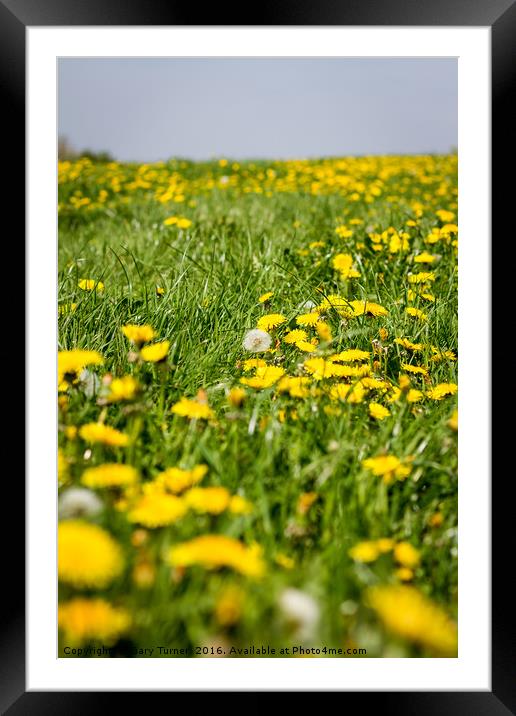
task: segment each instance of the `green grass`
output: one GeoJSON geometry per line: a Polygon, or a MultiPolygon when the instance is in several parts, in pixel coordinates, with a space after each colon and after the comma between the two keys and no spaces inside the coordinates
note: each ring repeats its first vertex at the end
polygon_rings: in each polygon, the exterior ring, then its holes
{"type": "MultiPolygon", "coordinates": [[[[278,649],[300,643],[299,633],[279,607],[280,594],[290,586],[314,597],[321,617],[308,642],[313,646],[366,648],[368,656],[441,656],[439,649],[422,639],[396,633],[370,608],[366,591],[375,585],[400,584],[390,552],[370,564],[352,560],[347,551],[359,542],[386,537],[409,542],[420,552],[420,561],[411,584],[455,620],[457,612],[457,441],[448,423],[457,401],[454,396],[412,404],[372,393],[361,403],[333,403],[324,392],[296,400],[274,389],[251,390],[240,409],[230,405],[226,393],[244,376],[240,363],[251,356],[241,348],[244,335],[265,312],[283,313],[288,321],[273,334],[281,339],[309,299],[318,305],[326,294],[375,301],[390,311],[386,317],[360,316],[344,322],[334,309],[325,314],[334,338],[310,355],[284,343],[266,360],[280,364],[291,375],[306,375],[301,364],[308,358],[354,348],[370,351],[382,327],[389,335],[382,341],[388,350],[372,374],[397,386],[402,361],[429,368],[429,384],[412,375],[412,387],[425,391],[437,383],[457,383],[457,361],[431,362],[431,349],[413,355],[394,342],[396,336],[457,352],[457,276],[454,234],[431,245],[424,242],[433,228],[444,225],[435,212],[442,208],[456,213],[456,156],[272,164],[276,176],[267,176],[265,163],[240,163],[237,168],[179,163],[141,169],[134,165],[65,164],[60,189],[59,250],[59,305],[78,304],[75,310],[59,317],[59,350],[80,348],[99,351],[106,361],[96,374],[135,375],[144,388],[139,401],[103,406],[75,385],[60,413],[60,445],[67,462],[67,477],[59,492],[78,484],[85,467],[106,462],[127,462],[138,468],[145,483],[167,467],[206,464],[210,469],[200,486],[221,485],[253,503],[251,515],[188,515],[171,526],[150,530],[144,547],[132,546],[131,536],[137,526],[128,521],[126,510],[116,510],[117,491],[97,490],[104,509],[87,520],[101,525],[122,545],[126,563],[123,573],[103,590],[79,590],[62,581],[60,603],[78,596],[99,596],[131,613],[132,626],[113,647],[116,654],[131,656],[140,648],[163,646],[180,648],[222,644],[224,650],[266,644],[278,649]],[[164,557],[168,547],[206,533],[223,534],[261,545],[267,571],[256,581],[230,570],[211,571],[195,565],[174,579],[164,557]],[[129,362],[129,344],[119,328],[128,323],[151,324],[160,338],[171,341],[166,366],[129,362]],[[128,449],[92,445],[90,456],[82,439],[66,437],[65,428],[100,419],[137,437],[128,449]],[[363,459],[385,453],[412,460],[409,478],[388,485],[360,465],[363,459]],[[216,419],[194,421],[172,414],[169,408],[183,396],[193,397],[204,388],[216,419]],[[241,614],[232,626],[221,624],[215,606],[229,584],[241,589],[241,614]],[[409,233],[407,251],[373,251],[369,234],[390,228],[409,233]],[[409,297],[409,272],[435,271],[434,302],[409,297]],[[350,253],[361,277],[342,281],[330,263],[336,253],[350,253]],[[155,568],[154,582],[145,588],[134,583],[133,567],[143,559],[155,568]],[[156,189],[169,186],[171,175],[186,199],[181,203],[157,201],[156,189]],[[380,422],[368,417],[370,399],[388,406],[392,416],[380,422]],[[317,492],[317,499],[304,516],[296,508],[300,494],[317,492]],[[178,214],[193,221],[187,230],[163,225],[164,218],[178,214]],[[84,277],[104,282],[105,291],[80,291],[77,282],[84,277]],[[423,250],[440,257],[430,268],[411,262],[423,250]],[[418,322],[404,312],[409,305],[423,309],[429,320],[418,322]],[[69,201],[76,190],[93,201],[77,209],[69,201]],[[354,235],[343,240],[334,231],[340,223],[351,227],[354,235]],[[270,310],[257,303],[259,295],[273,290],[270,310]],[[275,563],[278,553],[294,560],[292,570],[275,563]],[[347,185],[331,183],[334,176],[350,176],[347,185]],[[224,175],[237,177],[227,189],[219,180],[224,175]],[[436,511],[444,517],[441,526],[430,525],[436,511]],[[148,175],[143,186],[131,187],[135,177],[148,175]],[[379,184],[382,194],[368,198],[369,189],[379,184]],[[120,178],[121,191],[112,191],[113,176],[120,178]],[[102,187],[109,193],[105,202],[97,199],[102,187]],[[324,247],[309,249],[313,241],[325,241],[324,247]],[[325,413],[327,406],[340,409],[340,414],[325,413]]],[[[61,634],[60,654],[69,641],[61,634]]],[[[338,378],[314,386],[334,385],[338,378]]]]}

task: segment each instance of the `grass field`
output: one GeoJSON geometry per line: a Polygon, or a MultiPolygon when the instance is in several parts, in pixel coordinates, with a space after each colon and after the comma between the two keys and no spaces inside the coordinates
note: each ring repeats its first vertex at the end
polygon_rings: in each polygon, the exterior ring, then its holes
{"type": "Polygon", "coordinates": [[[456,155],[347,158],[321,161],[193,163],[182,161],[145,165],[93,162],[87,159],[59,163],[59,615],[61,656],[260,656],[244,649],[268,645],[269,656],[372,657],[457,655],[457,159],[456,155]]]}

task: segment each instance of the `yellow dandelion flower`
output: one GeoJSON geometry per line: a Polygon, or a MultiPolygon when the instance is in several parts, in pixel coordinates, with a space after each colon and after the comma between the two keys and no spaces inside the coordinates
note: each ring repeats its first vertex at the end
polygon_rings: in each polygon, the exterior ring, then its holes
{"type": "Polygon", "coordinates": [[[406,396],[407,402],[412,403],[420,402],[423,399],[424,395],[422,391],[414,389],[409,389],[406,396]]]}
{"type": "Polygon", "coordinates": [[[178,567],[186,567],[198,564],[209,569],[228,567],[249,577],[258,577],[263,574],[265,567],[261,554],[261,549],[256,546],[248,547],[236,539],[222,535],[203,535],[187,542],[181,543],[171,548],[169,554],[170,565],[178,567]]]}
{"type": "Polygon", "coordinates": [[[349,229],[344,225],[340,225],[336,227],[335,232],[339,237],[344,238],[350,238],[353,234],[353,230],[349,229]]]}
{"type": "Polygon", "coordinates": [[[188,228],[192,225],[192,221],[184,217],[178,216],[171,216],[164,220],[163,224],[166,226],[176,226],[184,229],[188,228]]]}
{"type": "Polygon", "coordinates": [[[440,229],[440,234],[444,236],[448,236],[450,234],[457,234],[458,232],[458,225],[455,223],[445,223],[440,229]]]}
{"type": "Polygon", "coordinates": [[[321,380],[324,378],[330,377],[334,375],[333,370],[333,364],[321,357],[316,358],[310,358],[304,362],[304,368],[308,373],[312,375],[315,380],[321,380]]]}
{"type": "Polygon", "coordinates": [[[259,303],[264,303],[270,300],[274,294],[274,292],[266,292],[259,297],[258,300],[259,303]]]}
{"type": "Polygon", "coordinates": [[[457,649],[457,627],[444,611],[412,586],[400,585],[372,587],[368,592],[367,600],[370,605],[379,615],[387,630],[434,652],[448,656],[456,655],[457,649]]]}
{"type": "Polygon", "coordinates": [[[315,344],[308,341],[307,341],[302,340],[295,343],[296,347],[303,352],[312,352],[316,351],[316,346],[315,344]]]}
{"type": "Polygon", "coordinates": [[[336,254],[332,260],[332,267],[339,272],[341,279],[345,280],[349,278],[355,278],[360,276],[360,272],[353,268],[353,257],[349,254],[336,254]]]}
{"type": "Polygon", "coordinates": [[[79,304],[71,302],[73,303],[60,305],[58,308],[58,315],[68,315],[76,311],[78,305],[79,304]]]}
{"type": "Polygon", "coordinates": [[[349,302],[353,312],[353,316],[370,315],[375,317],[388,315],[389,311],[379,304],[370,301],[362,300],[354,300],[349,302]]]}
{"type": "Polygon", "coordinates": [[[192,224],[192,221],[184,217],[179,217],[176,223],[178,227],[178,228],[185,229],[189,228],[192,224]]]}
{"type": "Polygon", "coordinates": [[[332,341],[332,334],[330,326],[328,323],[320,319],[315,325],[315,329],[319,337],[323,341],[332,341]]]}
{"type": "Polygon", "coordinates": [[[450,418],[447,423],[450,428],[455,431],[459,430],[458,429],[458,411],[454,410],[450,418]]]}
{"type": "Polygon", "coordinates": [[[193,509],[198,513],[220,514],[229,507],[231,496],[228,490],[223,487],[207,487],[205,488],[194,488],[187,491],[183,496],[184,500],[188,507],[193,509]]]}
{"type": "Polygon", "coordinates": [[[328,360],[332,362],[347,362],[362,361],[369,360],[370,356],[370,352],[358,349],[349,349],[330,356],[328,360]]]}
{"type": "Polygon", "coordinates": [[[429,524],[430,526],[435,528],[439,527],[443,524],[444,518],[443,514],[440,512],[436,512],[431,516],[429,520],[429,524]]]}
{"type": "Polygon", "coordinates": [[[297,325],[306,326],[315,326],[319,320],[320,317],[318,313],[314,312],[311,313],[303,314],[297,317],[296,320],[297,325]]]}
{"type": "Polygon", "coordinates": [[[159,474],[157,478],[158,483],[162,485],[173,493],[178,494],[202,481],[208,471],[208,467],[203,464],[199,464],[188,470],[175,467],[168,468],[159,474]]]}
{"type": "Polygon", "coordinates": [[[285,374],[285,370],[283,368],[275,366],[257,367],[255,375],[249,378],[241,378],[240,381],[243,384],[256,389],[265,389],[272,386],[285,374]]]}
{"type": "Polygon", "coordinates": [[[58,572],[59,580],[78,588],[104,588],[109,584],[122,572],[124,565],[123,553],[119,545],[108,532],[98,526],[78,520],[68,520],[58,524],[58,572]]]}
{"type": "Polygon", "coordinates": [[[234,387],[229,391],[228,396],[228,402],[234,407],[240,407],[244,401],[246,396],[246,393],[244,389],[238,387],[234,387]]]}
{"type": "Polygon", "coordinates": [[[408,307],[405,309],[405,313],[411,317],[416,318],[422,321],[426,321],[428,317],[426,313],[425,313],[419,309],[412,307],[408,307]]]}
{"type": "Polygon", "coordinates": [[[149,528],[155,528],[169,525],[174,523],[186,514],[187,510],[187,506],[182,498],[164,493],[157,492],[144,495],[139,499],[128,513],[128,518],[130,522],[137,523],[149,528]]]}
{"type": "Polygon", "coordinates": [[[341,316],[345,318],[353,317],[355,311],[348,300],[336,294],[331,294],[326,296],[325,296],[321,303],[314,310],[314,312],[323,313],[331,309],[333,309],[341,316]]]}
{"type": "Polygon", "coordinates": [[[266,314],[259,319],[257,323],[257,328],[266,332],[272,330],[287,321],[286,317],[281,314],[266,314]]]}
{"type": "Polygon", "coordinates": [[[371,368],[368,364],[356,365],[341,365],[332,361],[327,361],[332,368],[328,368],[328,375],[340,377],[358,377],[367,376],[371,372],[371,368]]]}
{"type": "Polygon", "coordinates": [[[418,566],[420,562],[420,552],[408,542],[398,542],[394,548],[394,557],[397,562],[403,566],[412,568],[418,566]]]}
{"type": "Polygon", "coordinates": [[[107,463],[99,466],[86,469],[82,475],[81,480],[82,484],[90,488],[104,488],[125,486],[137,483],[139,479],[139,473],[135,468],[129,465],[111,463],[107,463]]]}
{"type": "Polygon", "coordinates": [[[78,286],[81,290],[88,291],[93,291],[102,292],[104,289],[104,284],[100,281],[92,279],[82,279],[78,281],[78,286]]]}
{"type": "Polygon", "coordinates": [[[418,375],[422,375],[427,376],[429,371],[424,367],[403,363],[401,366],[406,372],[418,375]]]}
{"type": "Polygon", "coordinates": [[[325,405],[323,408],[324,413],[329,416],[340,416],[342,413],[342,409],[338,407],[331,405],[325,405]]]}
{"type": "Polygon", "coordinates": [[[349,377],[354,376],[358,376],[362,373],[361,368],[357,368],[348,366],[342,366],[332,362],[331,360],[326,360],[322,358],[312,358],[304,361],[304,369],[316,380],[338,376],[344,376],[349,377]]]}
{"type": "Polygon", "coordinates": [[[123,447],[129,445],[130,439],[128,435],[102,423],[98,422],[93,422],[84,425],[79,428],[79,434],[82,439],[88,442],[95,443],[100,443],[108,446],[117,447],[123,447]]]}
{"type": "Polygon", "coordinates": [[[229,511],[234,514],[248,514],[252,511],[253,507],[251,503],[247,500],[239,495],[233,495],[230,500],[229,507],[229,511]]]}
{"type": "Polygon", "coordinates": [[[436,214],[441,221],[446,223],[451,222],[455,218],[455,214],[451,211],[447,210],[441,210],[443,209],[436,211],[436,214]]]}
{"type": "Polygon", "coordinates": [[[296,508],[299,515],[304,515],[308,512],[310,508],[318,498],[318,494],[315,492],[307,492],[301,494],[298,499],[296,508]]]}
{"type": "Polygon", "coordinates": [[[394,455],[381,455],[376,457],[366,459],[362,461],[362,465],[365,469],[369,470],[376,476],[382,477],[385,484],[390,484],[394,479],[403,480],[410,474],[411,470],[409,466],[405,464],[394,455]]]}
{"type": "Polygon", "coordinates": [[[137,395],[140,389],[139,382],[130,375],[119,378],[114,378],[109,384],[109,391],[106,397],[106,400],[111,403],[120,402],[126,400],[133,400],[137,395]]]}
{"type": "Polygon", "coordinates": [[[436,362],[440,362],[444,360],[456,361],[457,359],[456,355],[453,351],[449,350],[442,350],[434,346],[430,346],[433,354],[429,361],[436,362]]]}
{"type": "Polygon", "coordinates": [[[100,353],[96,351],[73,349],[74,350],[58,351],[58,384],[68,381],[70,382],[76,379],[79,373],[86,367],[92,365],[98,365],[103,364],[104,360],[100,353]]]}
{"type": "Polygon", "coordinates": [[[202,402],[197,399],[190,399],[186,397],[183,397],[171,407],[171,412],[178,415],[192,419],[203,419],[207,420],[215,417],[213,411],[206,402],[202,402]]]}
{"type": "Polygon", "coordinates": [[[140,356],[144,361],[156,363],[165,360],[170,347],[170,342],[166,340],[161,342],[156,343],[143,347],[140,352],[140,356]]]}
{"type": "Polygon", "coordinates": [[[369,405],[369,415],[374,418],[380,421],[391,415],[390,411],[382,405],[372,401],[369,405]]]}
{"type": "Polygon", "coordinates": [[[369,540],[367,541],[363,541],[358,543],[348,550],[349,556],[355,561],[366,563],[374,562],[380,554],[377,542],[369,540]]]}
{"type": "Polygon", "coordinates": [[[424,344],[420,343],[412,343],[409,339],[405,338],[394,338],[394,342],[403,347],[414,352],[422,351],[424,348],[424,344]]]}
{"type": "Polygon", "coordinates": [[[253,358],[251,359],[247,359],[243,361],[242,365],[242,369],[247,372],[256,368],[264,367],[268,366],[265,360],[257,358],[253,358]]]}
{"type": "Polygon", "coordinates": [[[122,326],[121,330],[128,340],[138,346],[151,340],[157,335],[151,325],[141,325],[130,324],[122,326]]]}
{"type": "Polygon", "coordinates": [[[402,394],[402,390],[396,386],[392,385],[391,388],[391,392],[388,398],[387,399],[389,403],[394,403],[398,401],[402,394]]]}
{"type": "Polygon", "coordinates": [[[364,388],[372,390],[378,390],[384,393],[389,387],[389,382],[370,377],[364,377],[360,380],[364,388]]]}
{"type": "Polygon", "coordinates": [[[394,548],[395,544],[394,540],[390,538],[381,538],[376,541],[376,545],[381,553],[386,553],[390,551],[394,548]]]}
{"type": "Polygon", "coordinates": [[[331,387],[330,392],[330,398],[333,400],[338,400],[354,404],[363,402],[364,398],[366,394],[366,390],[361,381],[360,381],[352,385],[344,383],[339,383],[331,387]]]}
{"type": "Polygon", "coordinates": [[[58,626],[62,630],[65,643],[74,647],[93,641],[97,641],[107,646],[114,644],[128,629],[131,623],[130,614],[124,609],[115,607],[106,601],[100,598],[87,599],[83,598],[75,598],[67,602],[58,605],[58,626]]]}
{"type": "Polygon", "coordinates": [[[381,243],[382,241],[382,235],[376,232],[372,232],[374,233],[369,233],[368,235],[373,245],[372,244],[372,249],[376,251],[381,251],[383,248],[381,243]]]}
{"type": "Polygon", "coordinates": [[[289,392],[290,397],[297,398],[303,398],[308,396],[310,392],[309,388],[310,382],[310,378],[303,377],[285,376],[278,382],[277,387],[279,393],[289,392]]]}
{"type": "Polygon", "coordinates": [[[293,559],[282,553],[278,553],[275,558],[275,562],[280,566],[288,570],[293,569],[295,565],[295,561],[293,559]]]}
{"type": "Polygon", "coordinates": [[[449,395],[453,395],[457,393],[458,389],[457,384],[453,383],[440,383],[425,393],[427,397],[433,400],[441,400],[445,397],[449,395]]]}
{"type": "Polygon", "coordinates": [[[437,243],[442,237],[441,233],[439,229],[439,228],[434,227],[429,235],[426,237],[425,242],[426,243],[431,245],[437,243]]]}
{"type": "Polygon", "coordinates": [[[133,581],[138,588],[146,589],[154,584],[156,575],[156,570],[152,563],[145,560],[136,562],[132,572],[132,577],[133,581]]]}
{"type": "Polygon", "coordinates": [[[411,581],[414,576],[414,571],[407,567],[400,567],[395,570],[395,575],[399,580],[404,582],[411,581]]]}
{"type": "Polygon", "coordinates": [[[410,275],[408,278],[409,283],[414,284],[418,284],[435,281],[435,273],[431,272],[418,272],[420,273],[410,275]]]}
{"type": "Polygon", "coordinates": [[[404,251],[407,251],[409,248],[409,241],[408,243],[409,236],[406,232],[401,234],[393,234],[389,241],[388,247],[389,253],[394,254],[404,251]]]}
{"type": "Polygon", "coordinates": [[[403,374],[402,373],[399,377],[399,387],[402,391],[406,391],[410,388],[411,382],[410,376],[403,374]]]}
{"type": "Polygon", "coordinates": [[[286,335],[283,339],[284,342],[288,344],[295,344],[301,341],[307,340],[308,336],[307,332],[301,329],[295,329],[286,334],[286,335]]]}
{"type": "Polygon", "coordinates": [[[415,256],[414,258],[414,262],[417,263],[432,263],[436,260],[435,256],[427,252],[422,252],[422,253],[415,256]]]}
{"type": "Polygon", "coordinates": [[[242,589],[234,585],[230,585],[224,589],[218,598],[215,607],[215,617],[219,625],[223,627],[227,627],[232,626],[239,621],[242,613],[245,595],[242,589]]]}
{"type": "Polygon", "coordinates": [[[436,299],[434,295],[430,293],[424,292],[420,294],[421,298],[430,302],[434,303],[436,299]]]}

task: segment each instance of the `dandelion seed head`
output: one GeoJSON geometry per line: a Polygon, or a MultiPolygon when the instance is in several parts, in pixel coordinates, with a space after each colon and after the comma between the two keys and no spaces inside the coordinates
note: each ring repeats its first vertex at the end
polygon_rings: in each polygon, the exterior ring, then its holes
{"type": "Polygon", "coordinates": [[[320,611],[319,606],[315,600],[308,594],[300,590],[293,588],[286,588],[281,594],[279,600],[279,607],[285,618],[295,627],[296,637],[304,641],[310,640],[316,633],[320,618],[320,611]]]}
{"type": "Polygon", "coordinates": [[[58,507],[58,511],[60,519],[67,519],[75,517],[92,516],[99,513],[103,509],[103,504],[99,497],[91,490],[84,488],[77,488],[73,487],[66,490],[60,495],[58,507]]]}
{"type": "Polygon", "coordinates": [[[266,351],[270,348],[272,341],[270,334],[260,329],[252,329],[246,333],[243,342],[243,347],[246,351],[257,353],[266,351]]]}

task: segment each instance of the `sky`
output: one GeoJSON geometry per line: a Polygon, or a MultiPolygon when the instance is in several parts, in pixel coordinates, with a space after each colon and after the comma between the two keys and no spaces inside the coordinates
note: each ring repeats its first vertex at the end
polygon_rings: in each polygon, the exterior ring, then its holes
{"type": "Polygon", "coordinates": [[[238,159],[278,159],[377,154],[445,153],[457,147],[457,60],[453,58],[320,58],[223,58],[61,58],[58,62],[58,132],[77,150],[107,151],[117,160],[150,162],[177,157],[199,160],[224,157],[238,159]]]}

